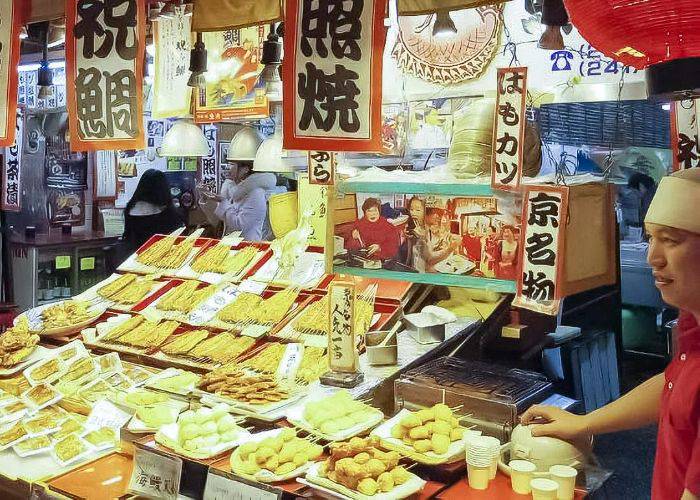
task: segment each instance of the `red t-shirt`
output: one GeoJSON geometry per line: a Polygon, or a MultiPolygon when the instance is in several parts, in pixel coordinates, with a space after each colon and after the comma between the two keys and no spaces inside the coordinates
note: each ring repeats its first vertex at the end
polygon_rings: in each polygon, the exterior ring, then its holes
{"type": "Polygon", "coordinates": [[[661,399],[656,453],[651,497],[655,500],[679,500],[685,488],[695,495],[700,496],[700,422],[700,329],[693,315],[682,313],[678,323],[679,332],[677,353],[665,371],[665,384],[661,399]]]}
{"type": "MultiPolygon", "coordinates": [[[[400,244],[400,236],[397,228],[390,223],[386,218],[381,217],[375,222],[371,222],[363,217],[353,224],[352,229],[358,229],[365,248],[375,244],[379,244],[380,250],[371,256],[372,259],[384,260],[397,257],[400,244]]],[[[362,248],[362,244],[350,235],[345,241],[345,248],[352,250],[356,250],[362,248]]]]}

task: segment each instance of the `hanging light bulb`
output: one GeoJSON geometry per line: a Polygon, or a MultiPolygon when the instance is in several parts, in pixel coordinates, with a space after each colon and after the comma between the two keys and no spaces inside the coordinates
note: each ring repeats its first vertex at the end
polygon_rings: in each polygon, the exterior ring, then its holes
{"type": "Polygon", "coordinates": [[[20,30],[19,37],[22,41],[23,40],[28,38],[28,31],[26,25],[23,25],[20,30]]]}
{"type": "Polygon", "coordinates": [[[166,132],[161,145],[156,152],[162,157],[202,157],[209,155],[209,146],[206,138],[201,128],[193,122],[190,117],[181,119],[174,123],[170,129],[166,132]]]}
{"type": "Polygon", "coordinates": [[[279,70],[281,64],[282,46],[274,24],[272,24],[267,39],[263,44],[261,62],[265,65],[260,76],[261,81],[265,84],[266,94],[269,100],[274,101],[280,101],[282,97],[282,85],[279,70]]]}
{"type": "Polygon", "coordinates": [[[191,73],[187,85],[194,88],[205,88],[206,83],[204,74],[207,70],[207,51],[203,41],[203,37],[201,32],[197,32],[197,40],[190,53],[190,62],[189,69],[191,73]]]}
{"type": "Polygon", "coordinates": [[[458,32],[454,23],[450,15],[449,11],[444,10],[436,12],[436,18],[433,27],[432,33],[434,37],[445,38],[456,35],[458,32]]]}

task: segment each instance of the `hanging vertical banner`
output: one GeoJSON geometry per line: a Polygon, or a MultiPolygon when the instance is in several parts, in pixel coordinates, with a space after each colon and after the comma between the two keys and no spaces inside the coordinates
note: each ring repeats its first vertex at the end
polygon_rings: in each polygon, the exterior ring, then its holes
{"type": "Polygon", "coordinates": [[[20,44],[19,31],[23,23],[22,8],[23,0],[0,0],[0,100],[0,147],[8,147],[13,145],[15,138],[18,83],[18,67],[20,51],[20,44]]]}
{"type": "Polygon", "coordinates": [[[522,252],[519,258],[521,263],[516,296],[513,305],[546,314],[554,315],[558,313],[560,296],[559,290],[563,270],[564,240],[568,209],[568,186],[530,186],[525,190],[522,221],[525,226],[521,243],[522,252]]]}
{"type": "Polygon", "coordinates": [[[311,233],[308,239],[308,244],[312,246],[321,246],[325,247],[328,234],[327,227],[328,218],[330,217],[329,202],[329,187],[324,185],[314,185],[310,183],[308,176],[303,174],[298,176],[298,213],[300,218],[308,213],[311,219],[311,233]]]}
{"type": "Polygon", "coordinates": [[[120,0],[105,2],[90,0],[66,0],[66,75],[71,147],[76,150],[144,149],[143,108],[143,64],[145,52],[145,0],[120,0]]]}
{"type": "Polygon", "coordinates": [[[15,142],[11,147],[5,148],[1,183],[2,194],[0,197],[0,210],[13,211],[17,212],[21,210],[21,163],[23,140],[24,116],[21,109],[16,109],[16,123],[13,135],[15,138],[15,142]]]}
{"type": "Polygon", "coordinates": [[[213,124],[206,124],[202,126],[205,137],[206,137],[209,149],[208,155],[200,159],[200,175],[199,175],[201,183],[214,192],[217,188],[218,171],[217,152],[217,126],[213,124]]]}
{"type": "Polygon", "coordinates": [[[97,151],[95,155],[94,168],[94,179],[93,194],[95,200],[107,200],[114,201],[117,196],[117,168],[116,153],[113,151],[97,151]]]}
{"type": "Polygon", "coordinates": [[[671,137],[673,156],[673,171],[700,166],[700,120],[698,120],[698,111],[700,111],[700,99],[688,99],[686,100],[676,101],[671,104],[671,137]]]}
{"type": "Polygon", "coordinates": [[[265,25],[232,30],[202,33],[207,52],[207,61],[206,84],[204,89],[200,89],[195,100],[195,113],[194,118],[196,123],[209,123],[222,120],[247,118],[252,119],[267,117],[269,113],[269,105],[265,90],[265,84],[259,77],[264,67],[261,61],[262,46],[269,33],[269,26],[265,25]]]}
{"type": "Polygon", "coordinates": [[[175,17],[159,17],[157,21],[153,23],[155,52],[154,62],[155,74],[151,117],[156,118],[181,117],[190,113],[191,94],[192,88],[187,85],[189,74],[189,60],[192,43],[192,38],[190,30],[191,22],[191,16],[184,16],[184,6],[175,6],[176,12],[175,17]]]}
{"type": "Polygon", "coordinates": [[[386,35],[384,24],[386,1],[347,0],[343,2],[289,0],[285,3],[284,72],[284,116],[291,119],[284,119],[284,148],[290,150],[353,151],[369,151],[378,152],[382,150],[381,122],[382,84],[382,61],[386,35]]]}
{"type": "Polygon", "coordinates": [[[522,175],[524,135],[526,120],[525,113],[527,89],[527,67],[518,67],[516,68],[498,68],[497,73],[497,91],[496,110],[494,114],[492,167],[491,172],[492,177],[491,184],[494,189],[513,191],[519,188],[522,175]]]}
{"type": "Polygon", "coordinates": [[[351,282],[345,282],[333,281],[329,287],[328,294],[329,298],[328,305],[329,309],[328,320],[328,344],[329,366],[332,371],[350,373],[358,372],[359,362],[354,326],[355,285],[351,282]]]}
{"type": "Polygon", "coordinates": [[[335,160],[335,154],[330,152],[322,151],[308,151],[308,168],[309,184],[330,185],[334,184],[335,160]]]}

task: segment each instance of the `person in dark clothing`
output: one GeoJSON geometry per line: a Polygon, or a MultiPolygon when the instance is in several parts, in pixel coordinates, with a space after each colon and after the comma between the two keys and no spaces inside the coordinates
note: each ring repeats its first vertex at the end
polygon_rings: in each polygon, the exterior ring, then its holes
{"type": "Polygon", "coordinates": [[[656,192],[657,185],[653,178],[648,175],[641,173],[634,173],[629,177],[627,187],[635,190],[639,192],[640,201],[639,212],[639,219],[640,223],[645,219],[647,211],[656,192]]]}
{"type": "Polygon", "coordinates": [[[184,225],[184,221],[174,205],[170,191],[170,186],[164,173],[154,169],[149,169],[144,172],[132,197],[125,207],[124,214],[125,226],[122,240],[124,251],[129,254],[134,252],[154,234],[167,234],[184,225]]]}

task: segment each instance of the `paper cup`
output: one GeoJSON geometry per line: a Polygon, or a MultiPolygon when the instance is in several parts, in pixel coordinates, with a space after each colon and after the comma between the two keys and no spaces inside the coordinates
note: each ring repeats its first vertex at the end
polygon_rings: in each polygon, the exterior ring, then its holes
{"type": "Polygon", "coordinates": [[[489,484],[490,470],[490,466],[483,467],[475,466],[468,463],[468,476],[469,486],[474,489],[479,490],[483,490],[487,489],[489,484]]]}
{"type": "Polygon", "coordinates": [[[572,500],[574,497],[574,491],[577,474],[577,470],[572,467],[564,465],[555,465],[550,467],[549,472],[552,481],[556,482],[558,485],[557,499],[562,500],[572,500]]]}
{"type": "Polygon", "coordinates": [[[558,483],[552,480],[543,478],[535,478],[530,481],[530,486],[533,500],[557,500],[558,483]]]}
{"type": "Polygon", "coordinates": [[[511,473],[511,484],[513,491],[519,494],[529,494],[531,491],[530,482],[532,478],[532,473],[536,470],[536,466],[531,462],[523,460],[513,460],[508,463],[511,473]]]}

